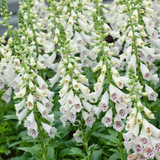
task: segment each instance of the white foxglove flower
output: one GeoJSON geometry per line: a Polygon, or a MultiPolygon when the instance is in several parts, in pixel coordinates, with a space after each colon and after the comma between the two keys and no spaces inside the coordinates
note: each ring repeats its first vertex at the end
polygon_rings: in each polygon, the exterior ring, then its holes
{"type": "Polygon", "coordinates": [[[40,87],[40,89],[44,90],[48,88],[48,86],[44,80],[39,76],[37,76],[37,80],[36,78],[38,84],[40,87]]]}
{"type": "Polygon", "coordinates": [[[156,101],[158,96],[158,95],[151,87],[146,84],[145,85],[145,89],[148,94],[149,92],[148,99],[149,100],[151,100],[156,101]]]}
{"type": "Polygon", "coordinates": [[[46,97],[46,95],[45,91],[37,87],[36,88],[36,94],[41,97],[46,97]]]}
{"type": "Polygon", "coordinates": [[[52,110],[53,104],[54,103],[52,103],[46,98],[42,98],[42,102],[45,107],[50,111],[52,110]]]}
{"type": "Polygon", "coordinates": [[[143,76],[144,79],[148,81],[150,80],[151,76],[151,74],[146,66],[146,64],[145,66],[142,62],[140,65],[141,72],[143,76]]]}
{"type": "Polygon", "coordinates": [[[24,126],[28,128],[30,128],[33,123],[35,123],[35,120],[33,111],[32,111],[27,118],[24,123],[24,126]]]}
{"type": "Polygon", "coordinates": [[[8,88],[4,94],[3,93],[2,100],[3,100],[7,103],[9,103],[11,98],[12,90],[11,88],[8,88]]]}
{"type": "Polygon", "coordinates": [[[74,79],[72,81],[73,88],[76,90],[79,90],[79,86],[77,81],[74,79]]]}
{"type": "Polygon", "coordinates": [[[103,124],[107,127],[111,125],[112,123],[112,119],[113,113],[112,112],[112,108],[110,108],[106,113],[104,117],[103,117],[101,121],[102,121],[103,124]]]}
{"type": "Polygon", "coordinates": [[[107,90],[103,95],[99,104],[99,106],[103,111],[103,112],[107,111],[108,107],[109,99],[109,95],[107,90]]]}
{"type": "Polygon", "coordinates": [[[92,127],[92,126],[96,119],[94,119],[96,118],[84,111],[82,111],[82,115],[85,121],[85,124],[90,127],[92,127]]]}
{"type": "Polygon", "coordinates": [[[59,90],[60,97],[63,97],[67,92],[69,88],[69,85],[68,84],[64,84],[64,85],[60,91],[59,90]]]}
{"type": "Polygon", "coordinates": [[[16,113],[17,118],[18,116],[19,124],[21,124],[21,121],[26,117],[28,109],[26,108],[24,109],[19,113],[17,111],[16,113]]]}
{"type": "Polygon", "coordinates": [[[73,110],[75,110],[75,112],[80,112],[82,109],[82,105],[80,100],[78,96],[76,95],[75,94],[74,101],[73,110]]]}
{"type": "Polygon", "coordinates": [[[90,92],[89,88],[84,85],[80,83],[78,83],[79,85],[79,87],[82,93],[83,94],[87,96],[88,96],[90,92]]]}
{"type": "Polygon", "coordinates": [[[118,115],[116,115],[114,119],[114,123],[113,127],[116,131],[121,132],[124,128],[125,127],[124,123],[123,123],[118,115]]]}
{"type": "Polygon", "coordinates": [[[41,122],[42,125],[44,129],[49,135],[50,137],[54,138],[57,131],[58,130],[54,127],[51,127],[51,126],[45,123],[41,122]]]}
{"type": "Polygon", "coordinates": [[[77,143],[81,143],[83,139],[83,135],[82,131],[78,130],[73,134],[73,136],[74,138],[77,143]]]}
{"type": "Polygon", "coordinates": [[[25,99],[20,102],[16,104],[15,105],[16,113],[17,113],[24,107],[26,103],[25,99]]]}
{"type": "Polygon", "coordinates": [[[32,94],[30,93],[27,98],[27,107],[29,110],[33,110],[34,104],[34,98],[32,94]]]}
{"type": "Polygon", "coordinates": [[[151,119],[155,119],[154,115],[148,108],[144,107],[143,109],[145,113],[146,116],[151,119]]]}
{"type": "Polygon", "coordinates": [[[42,115],[44,118],[48,115],[49,111],[45,106],[38,102],[37,101],[37,106],[38,110],[42,115]]]}
{"type": "Polygon", "coordinates": [[[21,89],[20,90],[20,91],[15,93],[15,98],[23,98],[25,96],[26,92],[26,88],[25,87],[21,89]]]}
{"type": "Polygon", "coordinates": [[[127,115],[126,107],[125,109],[123,104],[116,103],[115,107],[117,112],[117,113],[121,119],[125,119],[127,115]]]}
{"type": "Polygon", "coordinates": [[[36,121],[34,121],[34,124],[33,122],[30,128],[28,128],[28,132],[27,132],[30,137],[31,135],[34,139],[37,138],[38,134],[38,130],[36,129],[38,129],[36,121]]]}

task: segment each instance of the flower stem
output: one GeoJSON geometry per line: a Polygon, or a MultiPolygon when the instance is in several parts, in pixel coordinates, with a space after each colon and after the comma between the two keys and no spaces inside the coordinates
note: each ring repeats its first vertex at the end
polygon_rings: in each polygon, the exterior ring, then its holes
{"type": "Polygon", "coordinates": [[[37,115],[35,113],[35,116],[38,127],[39,134],[40,138],[40,142],[42,149],[42,155],[43,153],[42,160],[44,155],[44,160],[47,160],[47,156],[45,147],[43,141],[44,143],[43,135],[40,125],[39,119],[37,115]]]}
{"type": "Polygon", "coordinates": [[[119,146],[120,156],[121,154],[121,160],[124,160],[123,154],[123,150],[122,139],[122,133],[120,132],[118,132],[119,146]]]}
{"type": "MultiPolygon", "coordinates": [[[[136,55],[136,59],[138,70],[138,77],[139,75],[141,85],[144,86],[144,84],[141,71],[140,68],[140,63],[138,55],[138,51],[136,43],[136,38],[135,34],[134,25],[132,19],[131,15],[132,16],[130,5],[129,2],[129,0],[127,0],[127,5],[129,17],[131,28],[133,35],[133,43],[135,51],[134,54],[136,55]]],[[[145,96],[144,99],[146,107],[147,107],[147,100],[145,96]]]]}
{"type": "Polygon", "coordinates": [[[30,1],[29,0],[25,0],[27,1],[27,8],[29,20],[33,34],[33,39],[36,45],[36,50],[37,54],[39,54],[38,45],[36,36],[34,28],[32,19],[30,9],[30,1]]]}
{"type": "MultiPolygon", "coordinates": [[[[104,35],[102,34],[103,28],[101,21],[100,19],[100,27],[98,27],[98,31],[100,36],[101,47],[102,47],[103,58],[106,63],[106,68],[107,74],[108,84],[112,83],[111,82],[111,80],[110,76],[111,78],[110,74],[108,62],[107,62],[105,53],[104,48],[104,35]]],[[[96,0],[96,6],[99,18],[101,15],[99,5],[99,4],[98,0],[96,0]]]]}

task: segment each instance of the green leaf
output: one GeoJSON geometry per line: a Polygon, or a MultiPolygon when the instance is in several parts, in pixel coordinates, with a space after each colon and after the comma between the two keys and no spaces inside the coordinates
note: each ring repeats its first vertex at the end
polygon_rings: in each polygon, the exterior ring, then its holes
{"type": "Polygon", "coordinates": [[[94,152],[93,150],[92,156],[92,160],[101,160],[101,158],[102,150],[95,150],[94,152]]]}
{"type": "Polygon", "coordinates": [[[48,147],[47,150],[47,160],[56,160],[55,153],[55,151],[53,147],[48,147]]]}
{"type": "Polygon", "coordinates": [[[39,145],[35,145],[31,147],[19,147],[16,149],[22,150],[26,152],[28,152],[32,154],[33,155],[38,155],[39,153],[40,150],[41,152],[41,146],[39,145]]]}
{"type": "Polygon", "coordinates": [[[13,119],[17,120],[18,119],[16,115],[15,114],[13,115],[8,115],[4,116],[4,120],[12,120],[10,119],[14,120],[13,119]]]}
{"type": "Polygon", "coordinates": [[[111,157],[110,155],[110,158],[107,160],[115,160],[120,159],[120,154],[118,153],[114,153],[114,155],[113,153],[111,157]]]}

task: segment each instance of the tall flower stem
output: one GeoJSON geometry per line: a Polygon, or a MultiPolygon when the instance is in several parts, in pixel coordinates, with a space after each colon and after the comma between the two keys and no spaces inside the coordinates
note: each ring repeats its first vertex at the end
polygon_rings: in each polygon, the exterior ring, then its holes
{"type": "MultiPolygon", "coordinates": [[[[35,114],[35,119],[37,123],[38,127],[39,134],[40,138],[40,144],[42,148],[42,153],[44,157],[44,160],[47,160],[47,155],[46,150],[44,144],[44,140],[42,131],[40,126],[40,122],[37,114],[35,114]]],[[[35,106],[34,108],[34,113],[36,113],[35,106]]],[[[42,156],[42,158],[43,158],[43,157],[42,156]]]]}
{"type": "MultiPolygon", "coordinates": [[[[100,22],[100,27],[98,27],[98,31],[100,36],[101,47],[102,47],[103,58],[106,64],[107,77],[109,85],[111,83],[111,79],[110,76],[111,78],[110,74],[109,67],[108,63],[106,59],[106,55],[104,49],[104,37],[103,32],[102,34],[103,29],[101,21],[100,22]]],[[[98,0],[96,0],[96,6],[99,18],[101,15],[99,5],[99,4],[98,0]]]]}
{"type": "Polygon", "coordinates": [[[36,50],[37,54],[39,54],[38,45],[36,36],[34,28],[32,19],[30,9],[30,0],[26,0],[27,4],[27,8],[29,20],[33,34],[33,38],[36,45],[36,50]]]}
{"type": "Polygon", "coordinates": [[[119,146],[120,156],[121,154],[121,160],[124,160],[123,154],[123,150],[122,139],[122,133],[120,132],[118,132],[119,146]]]}
{"type": "Polygon", "coordinates": [[[83,128],[83,123],[81,119],[81,129],[83,134],[84,140],[83,141],[83,145],[86,151],[87,155],[86,160],[91,160],[91,153],[88,147],[88,143],[85,132],[83,128]]]}
{"type": "MultiPolygon", "coordinates": [[[[125,1],[127,2],[127,7],[129,16],[129,20],[130,22],[131,28],[133,35],[133,43],[135,52],[134,53],[136,57],[136,59],[138,70],[138,75],[140,79],[140,81],[143,87],[144,85],[144,84],[141,72],[140,67],[140,63],[138,55],[138,51],[136,42],[136,38],[135,34],[134,25],[132,19],[132,14],[130,6],[129,0],[125,1]]],[[[147,107],[147,100],[148,99],[144,98],[145,104],[147,107]]]]}

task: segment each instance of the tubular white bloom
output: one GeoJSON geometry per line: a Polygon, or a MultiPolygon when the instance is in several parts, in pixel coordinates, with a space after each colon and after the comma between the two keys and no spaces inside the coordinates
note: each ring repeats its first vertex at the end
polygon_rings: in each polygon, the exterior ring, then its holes
{"type": "Polygon", "coordinates": [[[80,83],[78,83],[81,91],[82,93],[83,94],[87,96],[88,96],[90,92],[89,88],[84,85],[80,83]]]}
{"type": "Polygon", "coordinates": [[[42,103],[37,102],[37,106],[38,110],[42,115],[44,118],[48,115],[49,111],[48,109],[43,106],[45,105],[40,104],[42,103]]]}
{"type": "Polygon", "coordinates": [[[109,87],[110,98],[112,101],[117,102],[118,98],[117,91],[118,90],[115,86],[114,87],[111,83],[109,87]]]}
{"type": "Polygon", "coordinates": [[[121,119],[125,119],[127,115],[127,111],[123,104],[116,103],[115,106],[117,113],[121,119]]]}
{"type": "Polygon", "coordinates": [[[73,136],[74,138],[77,143],[81,143],[83,139],[83,135],[82,131],[78,130],[73,134],[73,136]]]}
{"type": "Polygon", "coordinates": [[[121,120],[121,119],[117,114],[114,119],[114,123],[113,127],[116,131],[120,132],[124,129],[125,125],[124,124],[121,120]]]}
{"type": "Polygon", "coordinates": [[[112,78],[116,85],[121,89],[123,88],[123,83],[120,77],[119,77],[112,75],[112,78]]]}
{"type": "Polygon", "coordinates": [[[79,90],[79,86],[77,81],[74,79],[72,81],[73,88],[76,90],[79,90]]]}
{"type": "Polygon", "coordinates": [[[31,126],[34,122],[35,124],[35,120],[33,111],[32,111],[27,118],[24,123],[24,126],[28,128],[31,128],[31,126]]]}
{"type": "Polygon", "coordinates": [[[42,102],[45,107],[50,111],[52,110],[53,104],[54,103],[52,103],[46,98],[42,98],[42,102]]]}
{"type": "Polygon", "coordinates": [[[30,90],[34,90],[35,88],[35,87],[32,81],[29,81],[29,86],[30,90]]]}
{"type": "Polygon", "coordinates": [[[34,139],[37,138],[38,134],[37,128],[37,124],[35,120],[29,129],[28,127],[28,132],[27,132],[30,137],[31,135],[34,139]]]}
{"type": "Polygon", "coordinates": [[[15,105],[16,113],[17,113],[24,107],[26,103],[25,99],[20,102],[16,104],[15,105]]]}
{"type": "Polygon", "coordinates": [[[91,114],[89,115],[94,115],[95,113],[94,108],[96,107],[92,105],[85,100],[82,101],[84,108],[91,114]]]}
{"type": "Polygon", "coordinates": [[[74,102],[74,94],[72,88],[67,94],[67,104],[70,106],[72,106],[74,102]]]}
{"type": "Polygon", "coordinates": [[[82,111],[82,115],[85,121],[85,124],[90,127],[92,127],[92,126],[95,121],[95,117],[94,117],[86,112],[84,111],[82,111]]]}
{"type": "Polygon", "coordinates": [[[54,138],[57,131],[58,130],[54,127],[51,127],[51,126],[45,123],[41,122],[42,125],[44,129],[49,135],[50,137],[54,138]]]}
{"type": "Polygon", "coordinates": [[[64,84],[63,88],[59,91],[60,97],[63,97],[67,92],[69,88],[69,85],[68,84],[64,84]]]}
{"type": "Polygon", "coordinates": [[[4,94],[3,93],[2,100],[3,100],[7,103],[9,103],[11,98],[12,90],[11,88],[8,88],[4,94]]]}
{"type": "Polygon", "coordinates": [[[101,122],[107,127],[111,125],[112,123],[112,118],[113,114],[112,109],[111,107],[106,113],[104,117],[102,118],[101,122]]]}
{"type": "Polygon", "coordinates": [[[144,107],[143,109],[145,113],[146,116],[151,119],[155,119],[154,115],[148,108],[144,107]]]}
{"type": "Polygon", "coordinates": [[[17,98],[23,98],[25,96],[26,92],[26,88],[25,87],[21,89],[20,90],[20,91],[15,93],[15,98],[14,96],[15,100],[17,98]]]}
{"type": "Polygon", "coordinates": [[[34,98],[32,94],[30,93],[27,98],[27,107],[29,110],[33,110],[34,104],[34,98]]]}
{"type": "Polygon", "coordinates": [[[143,76],[144,79],[148,81],[150,80],[151,76],[151,74],[146,66],[146,64],[145,66],[142,62],[140,65],[141,72],[143,76]]]}
{"type": "Polygon", "coordinates": [[[28,109],[26,108],[24,109],[19,113],[17,111],[16,113],[17,118],[18,116],[19,124],[21,124],[21,121],[26,117],[28,109]]]}
{"type": "Polygon", "coordinates": [[[145,85],[145,89],[148,94],[149,92],[148,99],[149,100],[151,100],[156,101],[158,96],[158,95],[151,87],[146,84],[145,85]]]}
{"type": "Polygon", "coordinates": [[[74,101],[73,110],[75,110],[75,112],[80,112],[82,109],[82,105],[80,100],[78,96],[76,95],[75,94],[74,101]]]}
{"type": "Polygon", "coordinates": [[[109,99],[109,95],[107,90],[103,95],[99,104],[99,106],[103,111],[103,112],[107,111],[108,107],[109,99]]]}
{"type": "Polygon", "coordinates": [[[40,89],[44,90],[48,88],[48,86],[44,80],[42,79],[43,78],[37,75],[37,79],[36,80],[38,84],[40,87],[40,89]]]}
{"type": "Polygon", "coordinates": [[[92,68],[93,72],[95,72],[102,68],[103,64],[103,61],[99,61],[99,62],[93,69],[92,68]]]}
{"type": "Polygon", "coordinates": [[[44,118],[52,124],[54,120],[54,114],[49,114],[44,117],[44,118]]]}
{"type": "Polygon", "coordinates": [[[46,95],[45,91],[37,87],[36,88],[36,94],[41,97],[46,97],[46,95]]]}

